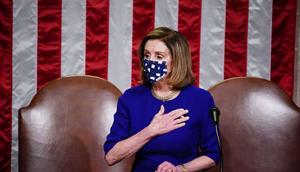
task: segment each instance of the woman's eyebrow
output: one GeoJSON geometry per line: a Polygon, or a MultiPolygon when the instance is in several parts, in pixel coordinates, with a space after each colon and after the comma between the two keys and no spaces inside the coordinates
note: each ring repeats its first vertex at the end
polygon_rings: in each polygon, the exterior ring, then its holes
{"type": "MultiPolygon", "coordinates": [[[[156,51],[153,53],[157,54],[161,54],[165,55],[169,53],[170,52],[160,51],[156,51]]],[[[149,53],[151,51],[149,51],[145,49],[144,48],[144,53],[149,53]]]]}
{"type": "Polygon", "coordinates": [[[154,53],[158,54],[167,55],[168,53],[169,52],[157,51],[154,53]]]}

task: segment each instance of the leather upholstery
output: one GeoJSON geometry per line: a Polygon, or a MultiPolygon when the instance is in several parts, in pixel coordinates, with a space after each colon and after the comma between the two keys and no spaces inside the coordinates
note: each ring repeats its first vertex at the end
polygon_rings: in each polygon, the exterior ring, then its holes
{"type": "MultiPolygon", "coordinates": [[[[255,78],[236,78],[224,81],[209,89],[213,96],[216,104],[219,108],[221,112],[220,121],[220,127],[223,150],[224,164],[223,172],[300,172],[300,110],[282,90],[278,86],[271,82],[266,80],[255,78]]],[[[209,171],[220,171],[216,167],[209,171]]]]}
{"type": "MultiPolygon", "coordinates": [[[[108,167],[104,161],[104,155],[102,147],[112,122],[117,100],[121,93],[117,88],[107,81],[98,78],[85,76],[62,78],[51,82],[36,94],[29,106],[19,111],[19,166],[21,172],[40,172],[79,171],[115,172],[130,171],[132,159],[126,160],[112,167],[108,167]]],[[[235,78],[220,83],[210,89],[217,105],[221,111],[220,126],[224,157],[224,172],[300,172],[300,110],[280,88],[270,81],[254,78],[235,78]]],[[[216,167],[207,171],[220,171],[216,167]]]]}
{"type": "Polygon", "coordinates": [[[52,81],[36,94],[28,107],[22,108],[19,112],[19,168],[21,172],[57,172],[61,171],[66,172],[91,172],[89,171],[99,172],[103,171],[108,172],[115,171],[119,172],[126,171],[130,171],[131,164],[131,160],[124,161],[112,167],[108,167],[104,160],[103,144],[108,133],[113,120],[113,115],[116,109],[117,98],[122,94],[117,88],[107,81],[95,77],[83,76],[78,76],[74,77],[68,77],[52,81]]]}

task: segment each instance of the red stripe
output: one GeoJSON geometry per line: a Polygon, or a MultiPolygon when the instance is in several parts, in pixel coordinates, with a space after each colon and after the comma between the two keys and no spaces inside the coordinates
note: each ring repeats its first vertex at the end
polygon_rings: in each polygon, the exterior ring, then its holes
{"type": "Polygon", "coordinates": [[[279,86],[283,88],[289,96],[293,95],[294,68],[295,58],[295,50],[296,24],[296,14],[297,0],[291,0],[287,1],[273,1],[273,8],[272,31],[272,39],[271,62],[271,80],[279,84],[279,86]]]}
{"type": "Polygon", "coordinates": [[[246,76],[247,72],[247,47],[248,25],[248,16],[249,0],[238,0],[240,1],[232,0],[226,0],[226,14],[225,47],[225,51],[224,74],[225,79],[238,76],[246,76]]]}
{"type": "Polygon", "coordinates": [[[12,15],[13,11],[12,12],[13,5],[11,0],[2,0],[0,3],[0,171],[7,171],[7,172],[11,170],[11,144],[12,136],[11,138],[12,130],[11,126],[12,124],[12,110],[11,112],[12,106],[12,27],[13,19],[12,15]]]}
{"type": "Polygon", "coordinates": [[[87,0],[86,15],[86,74],[91,75],[98,76],[102,78],[107,79],[108,67],[108,52],[109,30],[109,0],[87,0]]]}
{"type": "Polygon", "coordinates": [[[142,1],[138,0],[134,0],[133,5],[133,29],[132,50],[132,86],[138,85],[138,83],[140,80],[140,62],[138,57],[137,52],[141,39],[149,32],[154,29],[154,25],[155,7],[155,0],[144,0],[142,1]]]}
{"type": "Polygon", "coordinates": [[[195,76],[195,83],[198,87],[199,85],[199,78],[200,56],[200,43],[201,15],[201,11],[202,1],[198,0],[197,1],[191,0],[180,0],[179,3],[179,14],[178,29],[187,39],[189,43],[191,48],[192,62],[192,66],[193,72],[195,76]]]}
{"type": "Polygon", "coordinates": [[[37,58],[37,88],[39,89],[47,83],[47,82],[60,77],[61,71],[61,20],[62,0],[38,0],[38,33],[37,58]]]}

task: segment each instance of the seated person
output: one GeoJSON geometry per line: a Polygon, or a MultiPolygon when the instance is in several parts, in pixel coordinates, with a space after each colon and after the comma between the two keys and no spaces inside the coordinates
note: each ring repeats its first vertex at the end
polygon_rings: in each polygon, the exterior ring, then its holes
{"type": "Polygon", "coordinates": [[[136,153],[135,159],[132,168],[132,172],[152,172],[156,171],[161,172],[170,171],[174,172],[189,171],[196,171],[209,168],[217,164],[220,159],[220,150],[213,122],[209,113],[210,109],[215,105],[212,97],[209,92],[200,88],[193,86],[194,78],[191,67],[191,56],[189,46],[187,40],[178,32],[165,27],[155,28],[142,39],[138,52],[141,64],[142,84],[129,89],[119,98],[116,112],[114,116],[114,121],[110,132],[104,145],[105,157],[108,164],[112,165],[136,153]]]}

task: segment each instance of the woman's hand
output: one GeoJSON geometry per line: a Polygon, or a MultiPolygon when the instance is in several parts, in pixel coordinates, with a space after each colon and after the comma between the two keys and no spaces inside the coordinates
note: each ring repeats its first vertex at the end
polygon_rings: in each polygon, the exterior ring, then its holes
{"type": "Polygon", "coordinates": [[[155,135],[159,135],[164,134],[176,129],[184,126],[185,125],[185,121],[186,121],[190,118],[187,116],[182,116],[188,113],[188,110],[180,109],[176,109],[166,114],[164,114],[164,106],[162,105],[159,111],[153,118],[151,122],[148,126],[148,130],[155,136],[155,135]]]}
{"type": "Polygon", "coordinates": [[[181,172],[176,170],[178,169],[178,168],[169,162],[168,161],[164,161],[164,162],[160,164],[155,172],[181,172]]]}

